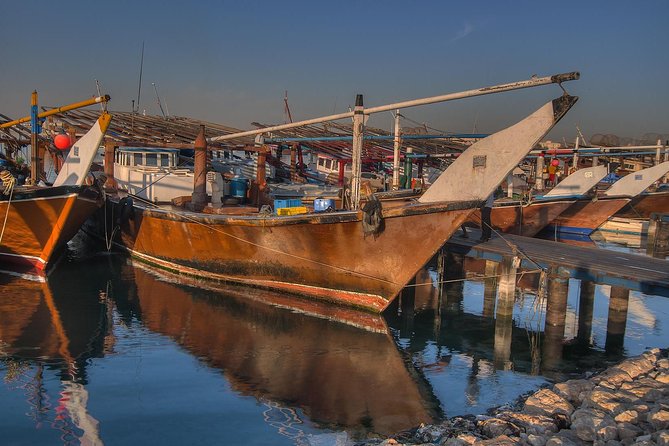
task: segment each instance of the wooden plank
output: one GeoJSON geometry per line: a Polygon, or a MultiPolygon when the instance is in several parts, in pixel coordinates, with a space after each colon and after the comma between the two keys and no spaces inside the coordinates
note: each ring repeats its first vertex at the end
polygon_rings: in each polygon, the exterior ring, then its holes
{"type": "Polygon", "coordinates": [[[478,242],[480,231],[468,228],[469,238],[464,239],[459,232],[447,242],[446,247],[473,257],[499,261],[504,257],[519,252],[523,267],[530,268],[560,266],[570,271],[571,277],[614,286],[622,286],[645,293],[669,297],[669,262],[661,259],[586,246],[576,246],[553,241],[507,234],[497,235],[485,243],[478,242]]]}

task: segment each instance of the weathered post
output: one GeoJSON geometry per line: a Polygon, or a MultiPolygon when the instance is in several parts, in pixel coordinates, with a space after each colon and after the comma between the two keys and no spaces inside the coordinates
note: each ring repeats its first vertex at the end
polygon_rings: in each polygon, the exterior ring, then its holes
{"type": "Polygon", "coordinates": [[[484,284],[484,296],[482,317],[487,318],[493,318],[495,311],[495,303],[497,292],[498,280],[497,275],[498,267],[498,263],[490,260],[486,260],[484,284]]]}
{"type": "Polygon", "coordinates": [[[626,327],[629,299],[629,289],[616,286],[612,286],[610,291],[609,308],[607,326],[607,332],[605,346],[606,353],[618,353],[622,350],[624,343],[624,339],[626,327]]]}
{"type": "Polygon", "coordinates": [[[110,190],[115,190],[117,187],[117,183],[115,179],[114,165],[115,159],[115,143],[112,141],[107,141],[104,145],[105,150],[104,155],[104,173],[106,178],[104,188],[110,190]]]}
{"type": "Polygon", "coordinates": [[[565,333],[569,278],[568,273],[559,267],[553,267],[548,277],[548,290],[546,306],[546,316],[544,330],[543,357],[544,370],[555,370],[559,362],[562,358],[563,350],[563,341],[565,333]]]}
{"type": "Polygon", "coordinates": [[[194,210],[201,210],[206,204],[206,182],[207,142],[205,138],[205,126],[201,124],[199,132],[195,140],[194,145],[195,156],[194,157],[194,186],[191,204],[194,210]]]}
{"type": "Polygon", "coordinates": [[[662,141],[659,139],[658,138],[656,148],[656,152],[655,165],[657,165],[661,163],[662,161],[662,141]]]}
{"type": "Polygon", "coordinates": [[[413,147],[408,147],[406,151],[404,167],[404,175],[405,179],[404,186],[405,189],[410,189],[412,180],[413,167],[411,155],[413,152],[413,147]]]}
{"type": "Polygon", "coordinates": [[[297,172],[296,166],[297,158],[297,147],[296,143],[292,143],[290,147],[290,175],[291,181],[295,181],[297,176],[296,172],[297,172]]]}
{"type": "Polygon", "coordinates": [[[543,169],[544,171],[544,158],[543,153],[537,157],[536,162],[535,185],[535,189],[540,191],[544,190],[543,169]]]}
{"type": "Polygon", "coordinates": [[[392,190],[398,190],[400,187],[399,182],[400,160],[401,136],[400,119],[401,115],[399,110],[396,110],[395,116],[394,129],[394,135],[393,158],[393,175],[392,190]]]}
{"type": "Polygon", "coordinates": [[[494,358],[494,365],[496,369],[508,370],[512,367],[510,361],[513,321],[513,312],[515,300],[516,278],[517,271],[519,264],[519,258],[511,256],[507,256],[502,259],[499,286],[499,293],[495,315],[494,358]]]}
{"type": "Polygon", "coordinates": [[[360,201],[361,172],[362,164],[362,156],[364,133],[364,115],[363,96],[359,93],[356,97],[353,120],[353,133],[352,156],[352,168],[351,191],[351,209],[356,211],[359,207],[360,201]]]}
{"type": "Polygon", "coordinates": [[[576,170],[578,169],[579,155],[579,151],[578,153],[579,147],[579,137],[577,136],[575,140],[575,144],[573,156],[573,169],[576,170]]]}
{"type": "Polygon", "coordinates": [[[594,300],[596,285],[594,282],[582,280],[579,301],[578,325],[577,339],[580,345],[587,346],[591,345],[592,329],[594,310],[594,300]]]}

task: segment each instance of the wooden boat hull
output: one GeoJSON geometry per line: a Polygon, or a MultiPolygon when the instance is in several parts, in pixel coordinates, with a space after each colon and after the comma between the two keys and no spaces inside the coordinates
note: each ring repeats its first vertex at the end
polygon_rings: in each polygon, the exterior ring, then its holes
{"type": "Polygon", "coordinates": [[[10,203],[7,196],[3,196],[0,202],[0,221],[6,221],[0,245],[0,264],[16,271],[25,272],[42,273],[57,254],[76,233],[84,222],[100,207],[102,197],[98,189],[88,186],[60,186],[48,188],[14,192],[10,203]]]}
{"type": "Polygon", "coordinates": [[[189,275],[283,291],[381,313],[418,270],[437,252],[479,203],[471,202],[408,204],[383,210],[383,228],[378,234],[365,236],[362,223],[363,213],[350,211],[301,215],[289,217],[232,216],[177,212],[148,208],[138,204],[122,206],[117,198],[109,198],[105,212],[98,212],[94,231],[104,236],[104,219],[108,218],[107,228],[119,227],[120,238],[114,241],[130,252],[134,257],[157,266],[189,275]]]}
{"type": "Polygon", "coordinates": [[[555,231],[559,233],[567,233],[583,235],[589,235],[596,229],[632,200],[628,197],[601,197],[595,200],[587,199],[579,200],[574,203],[547,227],[551,231],[555,231]]]}
{"type": "Polygon", "coordinates": [[[662,191],[660,192],[651,192],[641,194],[632,199],[632,201],[626,205],[614,215],[617,217],[626,218],[637,218],[648,219],[652,213],[669,213],[669,191],[662,191]]]}
{"type": "MultiPolygon", "coordinates": [[[[574,200],[553,200],[549,201],[537,201],[524,205],[517,201],[496,203],[491,212],[491,223],[494,229],[498,231],[531,237],[534,236],[550,223],[576,201],[574,200]]],[[[469,217],[468,222],[481,226],[481,210],[477,210],[469,217]]]]}

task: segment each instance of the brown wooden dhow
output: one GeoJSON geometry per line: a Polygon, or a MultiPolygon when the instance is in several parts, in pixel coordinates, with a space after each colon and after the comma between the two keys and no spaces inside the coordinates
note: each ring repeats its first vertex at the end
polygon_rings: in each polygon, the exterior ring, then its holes
{"type": "Polygon", "coordinates": [[[86,135],[79,139],[73,146],[53,186],[15,186],[14,179],[10,173],[2,175],[5,191],[0,196],[0,265],[8,269],[39,273],[45,270],[54,256],[76,233],[87,218],[91,216],[101,204],[103,198],[101,188],[84,184],[89,168],[111,119],[109,114],[103,113],[86,135]]]}

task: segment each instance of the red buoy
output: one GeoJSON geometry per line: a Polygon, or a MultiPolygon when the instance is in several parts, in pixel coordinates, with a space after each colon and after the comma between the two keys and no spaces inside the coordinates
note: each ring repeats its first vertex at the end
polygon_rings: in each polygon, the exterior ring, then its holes
{"type": "Polygon", "coordinates": [[[551,165],[556,166],[560,165],[559,164],[559,160],[555,159],[554,158],[551,162],[551,165]]]}
{"type": "Polygon", "coordinates": [[[68,134],[59,134],[54,137],[54,145],[60,150],[65,150],[69,149],[72,145],[72,142],[68,134]]]}

